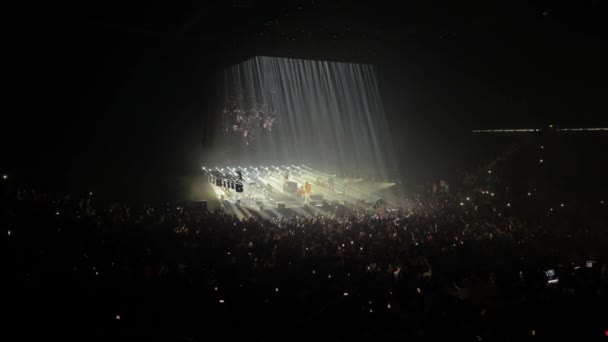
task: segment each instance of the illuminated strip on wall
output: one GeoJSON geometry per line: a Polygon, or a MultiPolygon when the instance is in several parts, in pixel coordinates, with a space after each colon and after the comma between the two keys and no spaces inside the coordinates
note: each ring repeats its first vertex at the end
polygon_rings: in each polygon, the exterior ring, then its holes
{"type": "Polygon", "coordinates": [[[556,129],[559,131],[608,131],[608,128],[563,128],[561,129],[556,129]]]}
{"type": "Polygon", "coordinates": [[[476,133],[489,133],[508,132],[538,132],[542,130],[538,129],[492,129],[490,130],[474,130],[471,132],[476,133]]]}
{"type": "MultiPolygon", "coordinates": [[[[538,132],[543,131],[540,129],[490,129],[486,130],[472,130],[473,133],[500,133],[504,132],[511,133],[521,133],[538,132]]],[[[558,131],[608,131],[608,128],[560,128],[555,130],[558,131]]]]}

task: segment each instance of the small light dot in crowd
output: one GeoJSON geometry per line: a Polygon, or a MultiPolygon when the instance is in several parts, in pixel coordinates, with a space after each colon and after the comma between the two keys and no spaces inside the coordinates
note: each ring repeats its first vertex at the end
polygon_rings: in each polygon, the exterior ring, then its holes
{"type": "Polygon", "coordinates": [[[488,170],[488,174],[491,174],[493,172],[490,170],[488,170]]]}
{"type": "Polygon", "coordinates": [[[224,301],[225,300],[221,299],[220,298],[219,303],[224,303],[224,301]]]}
{"type": "Polygon", "coordinates": [[[600,204],[604,204],[604,203],[603,199],[601,202],[600,200],[600,204]]]}
{"type": "Polygon", "coordinates": [[[213,288],[215,289],[213,290],[218,291],[218,287],[217,286],[213,288]]]}
{"type": "Polygon", "coordinates": [[[8,177],[6,174],[2,176],[3,179],[7,179],[8,177]]]}
{"type": "Polygon", "coordinates": [[[527,195],[530,196],[531,196],[531,192],[528,192],[527,195]]]}
{"type": "Polygon", "coordinates": [[[544,149],[544,146],[542,145],[539,147],[542,149],[544,149]]]}
{"type": "Polygon", "coordinates": [[[470,201],[470,197],[466,197],[466,200],[469,201],[470,201]]]}
{"type": "Polygon", "coordinates": [[[345,295],[345,297],[349,295],[349,293],[348,292],[344,292],[343,295],[344,297],[345,295]]]}
{"type": "Polygon", "coordinates": [[[351,245],[355,244],[353,243],[355,242],[351,240],[351,245]]]}
{"type": "Polygon", "coordinates": [[[370,309],[369,312],[372,313],[373,313],[373,309],[370,309]]]}
{"type": "Polygon", "coordinates": [[[537,335],[536,334],[536,331],[535,330],[531,330],[530,334],[533,336],[537,335]]]}
{"type": "Polygon", "coordinates": [[[349,273],[346,275],[349,277],[352,275],[349,273]]]}
{"type": "Polygon", "coordinates": [[[308,251],[309,249],[307,246],[306,250],[308,251]]]}
{"type": "Polygon", "coordinates": [[[360,247],[361,252],[363,249],[363,247],[360,247]]]}
{"type": "Polygon", "coordinates": [[[121,316],[120,315],[116,315],[115,318],[116,320],[120,320],[121,318],[121,316]]]}
{"type": "Polygon", "coordinates": [[[564,206],[563,202],[562,204],[560,204],[561,207],[565,207],[564,206]]]}
{"type": "Polygon", "coordinates": [[[226,253],[229,255],[231,255],[231,253],[229,252],[226,253]]]}
{"type": "Polygon", "coordinates": [[[389,302],[387,305],[387,309],[390,310],[391,309],[391,305],[389,302]]]}
{"type": "Polygon", "coordinates": [[[509,203],[507,203],[507,207],[510,207],[512,205],[509,203]]]}
{"type": "Polygon", "coordinates": [[[95,274],[97,277],[99,274],[99,272],[96,271],[95,274]]]}
{"type": "Polygon", "coordinates": [[[342,247],[345,247],[344,243],[343,245],[342,243],[342,247]]]}
{"type": "Polygon", "coordinates": [[[311,271],[313,272],[311,273],[316,274],[316,271],[314,270],[311,271]]]}
{"type": "Polygon", "coordinates": [[[416,289],[417,293],[421,294],[421,292],[422,292],[420,288],[418,288],[416,289]]]}
{"type": "Polygon", "coordinates": [[[459,205],[464,206],[464,203],[462,202],[459,203],[461,204],[459,205]]]}
{"type": "Polygon", "coordinates": [[[328,275],[328,278],[331,279],[331,275],[332,274],[328,275]]]}
{"type": "Polygon", "coordinates": [[[279,290],[278,288],[277,288],[275,288],[275,292],[277,292],[278,294],[279,290]]]}
{"type": "Polygon", "coordinates": [[[371,305],[372,303],[372,301],[367,302],[371,305]]]}
{"type": "Polygon", "coordinates": [[[541,159],[539,161],[540,163],[544,163],[542,162],[545,160],[541,159]]]}
{"type": "Polygon", "coordinates": [[[550,208],[550,211],[553,211],[553,208],[550,208]]]}
{"type": "Polygon", "coordinates": [[[9,229],[7,233],[9,237],[10,235],[11,237],[11,232],[9,229]]]}
{"type": "Polygon", "coordinates": [[[491,192],[491,196],[494,196],[496,194],[492,193],[491,192]]]}
{"type": "Polygon", "coordinates": [[[89,192],[89,196],[90,194],[92,197],[93,193],[94,192],[89,192]]]}
{"type": "Polygon", "coordinates": [[[60,213],[58,210],[56,213],[57,216],[61,214],[60,213]]]}

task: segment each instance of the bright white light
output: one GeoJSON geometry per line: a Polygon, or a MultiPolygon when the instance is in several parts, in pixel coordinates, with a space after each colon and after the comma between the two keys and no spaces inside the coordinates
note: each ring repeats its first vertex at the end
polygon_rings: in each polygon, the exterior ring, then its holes
{"type": "Polygon", "coordinates": [[[460,202],[460,206],[464,206],[464,203],[462,202],[460,202]]]}
{"type": "Polygon", "coordinates": [[[528,192],[527,195],[530,196],[531,196],[531,192],[528,192]]]}
{"type": "Polygon", "coordinates": [[[2,177],[3,179],[7,179],[8,177],[5,173],[2,177]]]}
{"type": "Polygon", "coordinates": [[[507,203],[507,207],[510,207],[512,205],[509,203],[507,203]]]}
{"type": "Polygon", "coordinates": [[[488,170],[488,174],[491,174],[493,172],[490,170],[488,170]]]}
{"type": "Polygon", "coordinates": [[[224,301],[225,300],[221,299],[220,298],[219,303],[224,303],[224,301]]]}
{"type": "Polygon", "coordinates": [[[343,295],[344,297],[345,295],[345,297],[349,295],[348,292],[344,292],[343,295]]]}
{"type": "Polygon", "coordinates": [[[11,232],[9,229],[8,232],[7,231],[9,238],[11,236],[11,232]]]}
{"type": "Polygon", "coordinates": [[[57,216],[61,214],[60,213],[58,210],[56,213],[57,216]]]}
{"type": "Polygon", "coordinates": [[[116,320],[120,320],[121,318],[121,316],[120,315],[116,315],[115,318],[116,320]]]}
{"type": "Polygon", "coordinates": [[[275,288],[275,292],[278,293],[279,291],[279,289],[277,288],[275,288]]]}
{"type": "Polygon", "coordinates": [[[492,193],[491,192],[491,196],[494,196],[496,194],[492,193]]]}
{"type": "Polygon", "coordinates": [[[543,159],[539,159],[539,162],[542,163],[545,161],[543,159]]]}
{"type": "Polygon", "coordinates": [[[565,207],[564,206],[563,202],[562,204],[560,204],[561,207],[565,207]]]}
{"type": "Polygon", "coordinates": [[[539,147],[542,149],[544,149],[544,146],[542,145],[539,147]]]}
{"type": "Polygon", "coordinates": [[[470,197],[466,197],[466,200],[469,201],[470,201],[470,197]]]}

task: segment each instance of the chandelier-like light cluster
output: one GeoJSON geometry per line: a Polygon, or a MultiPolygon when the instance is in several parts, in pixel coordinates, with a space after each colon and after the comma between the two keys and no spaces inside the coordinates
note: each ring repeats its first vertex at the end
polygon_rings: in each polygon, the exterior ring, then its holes
{"type": "Polygon", "coordinates": [[[259,102],[255,99],[249,99],[246,101],[234,97],[230,97],[226,100],[223,112],[224,116],[225,130],[228,134],[230,132],[240,135],[246,145],[251,143],[259,132],[264,130],[271,131],[276,119],[276,114],[268,104],[259,102]]]}

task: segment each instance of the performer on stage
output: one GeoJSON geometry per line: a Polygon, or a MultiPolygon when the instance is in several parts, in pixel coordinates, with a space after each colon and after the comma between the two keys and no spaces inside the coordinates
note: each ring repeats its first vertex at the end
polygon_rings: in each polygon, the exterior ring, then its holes
{"type": "Polygon", "coordinates": [[[312,185],[307,182],[306,182],[304,187],[305,193],[304,191],[304,196],[305,204],[307,204],[310,202],[311,186],[312,185]]]}
{"type": "Polygon", "coordinates": [[[350,183],[349,177],[346,177],[344,180],[344,188],[343,192],[344,196],[347,196],[349,191],[350,183]]]}
{"type": "Polygon", "coordinates": [[[329,190],[334,191],[334,178],[333,176],[329,176],[328,179],[328,186],[329,190]]]}

